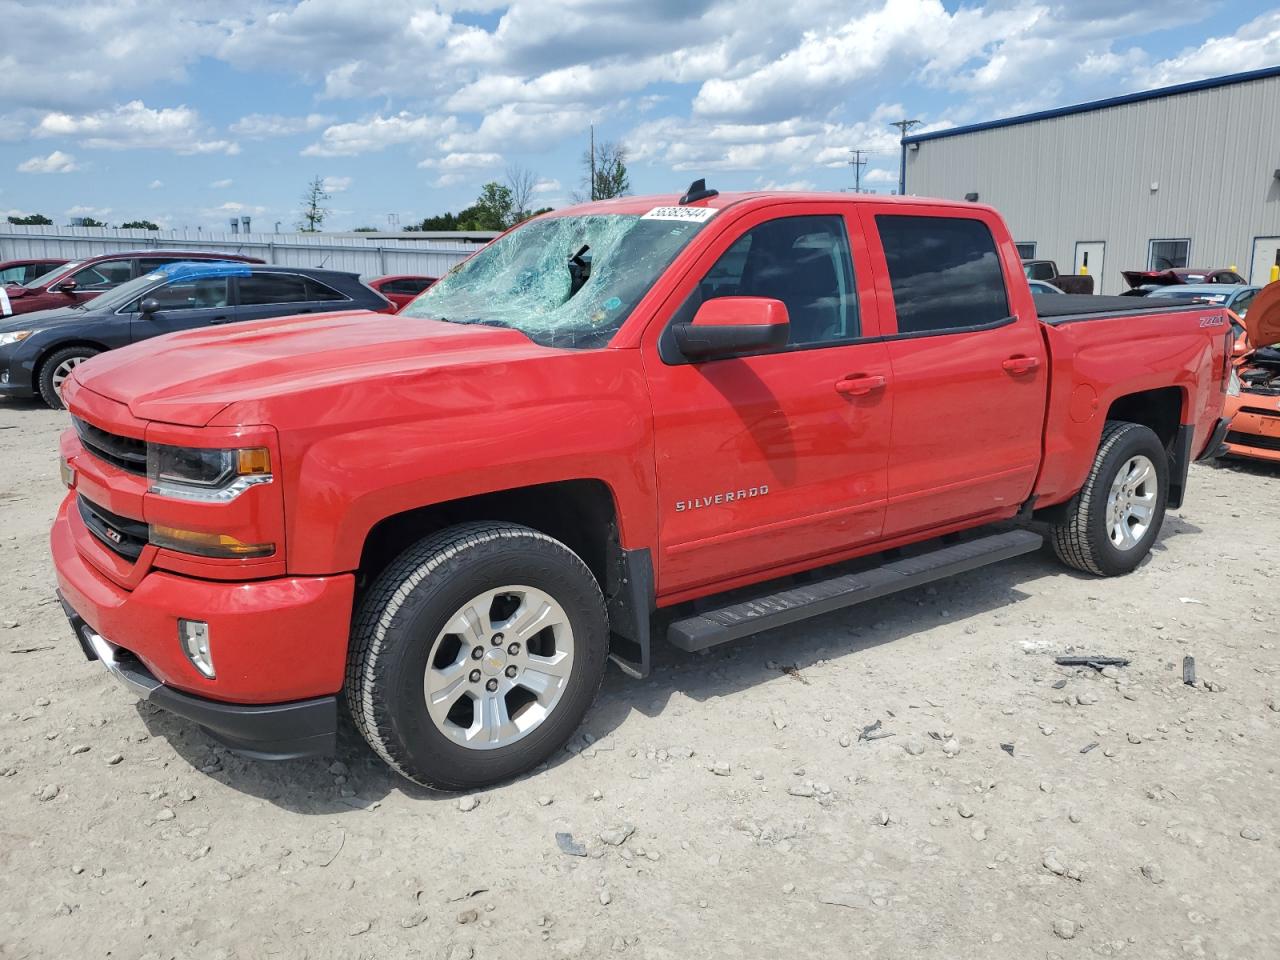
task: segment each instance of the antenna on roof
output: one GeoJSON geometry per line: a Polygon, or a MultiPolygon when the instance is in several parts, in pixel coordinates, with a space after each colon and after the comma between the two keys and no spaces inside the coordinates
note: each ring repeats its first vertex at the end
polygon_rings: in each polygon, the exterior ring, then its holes
{"type": "Polygon", "coordinates": [[[712,198],[719,195],[719,191],[714,189],[707,189],[705,178],[699,178],[690,185],[687,191],[679,200],[679,205],[687,205],[702,200],[712,198]]]}

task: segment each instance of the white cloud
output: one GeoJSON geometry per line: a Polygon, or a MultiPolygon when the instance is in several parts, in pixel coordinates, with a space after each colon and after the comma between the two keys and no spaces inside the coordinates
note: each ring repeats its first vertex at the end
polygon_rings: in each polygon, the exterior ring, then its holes
{"type": "Polygon", "coordinates": [[[1208,38],[1198,47],[1186,50],[1176,56],[1153,64],[1137,73],[1144,85],[1153,86],[1171,85],[1205,78],[1228,72],[1240,72],[1276,65],[1280,60],[1280,9],[1262,15],[1244,25],[1232,35],[1208,38]]]}
{"type": "Polygon", "coordinates": [[[86,114],[48,113],[39,122],[32,134],[37,137],[77,138],[84,147],[107,149],[167,149],[182,155],[219,153],[234,154],[240,152],[237,143],[221,139],[202,139],[206,132],[197,112],[185,106],[157,109],[148,107],[139,99],[124,104],[86,114]]]}
{"type": "Polygon", "coordinates": [[[227,201],[215,207],[208,208],[202,212],[208,218],[234,214],[241,215],[247,214],[258,215],[267,212],[268,208],[260,205],[255,205],[234,201],[227,201]]]}
{"type": "Polygon", "coordinates": [[[862,182],[873,184],[889,184],[896,187],[899,182],[900,173],[899,169],[874,168],[865,170],[861,178],[862,182]]]}
{"type": "Polygon", "coordinates": [[[307,146],[302,152],[305,156],[350,156],[379,151],[393,145],[429,142],[458,128],[453,118],[440,119],[403,112],[392,116],[375,115],[364,120],[332,125],[323,130],[320,141],[307,146]]]}
{"type": "Polygon", "coordinates": [[[208,186],[213,189],[225,189],[231,187],[233,184],[233,180],[228,178],[229,179],[221,179],[213,181],[208,186]]]}
{"type": "Polygon", "coordinates": [[[149,184],[149,189],[155,190],[163,187],[164,183],[162,180],[156,179],[149,184]]]}
{"type": "Polygon", "coordinates": [[[293,117],[274,114],[250,114],[233,123],[229,128],[231,133],[249,139],[263,139],[290,136],[313,131],[333,122],[333,116],[315,113],[293,117]]]}
{"type": "Polygon", "coordinates": [[[419,167],[439,169],[445,171],[470,170],[478,168],[489,168],[501,165],[503,161],[502,156],[496,153],[480,153],[454,152],[440,158],[428,158],[418,163],[419,167]]]}
{"type": "Polygon", "coordinates": [[[112,208],[108,207],[96,207],[88,205],[76,205],[69,208],[65,211],[66,215],[72,217],[87,217],[100,218],[112,213],[112,208]]]}
{"type": "Polygon", "coordinates": [[[45,156],[39,156],[33,157],[19,164],[17,168],[18,172],[38,174],[63,174],[73,172],[80,169],[72,155],[56,150],[45,156]]]}
{"type": "Polygon", "coordinates": [[[559,180],[552,178],[540,179],[533,187],[533,193],[538,194],[555,193],[562,190],[562,186],[559,180]]]}
{"type": "Polygon", "coordinates": [[[322,185],[324,192],[332,194],[346,191],[350,186],[354,178],[347,176],[327,176],[323,178],[322,185]]]}

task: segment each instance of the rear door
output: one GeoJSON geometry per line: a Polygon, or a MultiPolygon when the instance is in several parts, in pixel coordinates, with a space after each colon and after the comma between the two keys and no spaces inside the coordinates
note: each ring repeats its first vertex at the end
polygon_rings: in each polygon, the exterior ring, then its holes
{"type": "Polygon", "coordinates": [[[131,336],[134,342],[167,333],[225,323],[232,319],[233,313],[230,303],[228,278],[224,276],[192,278],[173,282],[151,290],[145,296],[122,310],[131,314],[131,336]],[[139,309],[141,299],[155,299],[160,305],[160,309],[152,313],[142,314],[139,309]]]}
{"type": "Polygon", "coordinates": [[[352,303],[348,297],[315,279],[296,274],[255,273],[237,278],[238,296],[236,311],[236,320],[249,320],[316,312],[346,309],[352,303]]]}
{"type": "Polygon", "coordinates": [[[1016,315],[1007,298],[1005,273],[1018,269],[1013,249],[1002,259],[986,212],[974,216],[921,207],[919,216],[903,206],[885,204],[863,213],[867,234],[880,240],[871,244],[882,327],[886,330],[893,381],[892,431],[887,474],[888,500],[883,534],[888,538],[981,516],[1012,513],[1030,494],[1038,468],[1047,395],[1046,350],[1038,320],[1027,303],[1024,316],[1016,315]]]}
{"type": "Polygon", "coordinates": [[[1074,267],[1073,273],[1077,275],[1088,275],[1094,278],[1094,293],[1101,294],[1108,292],[1104,287],[1105,241],[1080,241],[1075,244],[1074,267]]]}
{"type": "Polygon", "coordinates": [[[755,211],[733,225],[707,251],[667,302],[667,314],[646,331],[645,364],[652,397],[659,500],[658,590],[667,595],[837,553],[878,539],[883,524],[889,419],[893,401],[887,346],[875,339],[874,312],[866,319],[860,306],[871,297],[870,270],[857,223],[829,205],[797,204],[755,211]],[[789,346],[775,352],[690,363],[672,349],[670,324],[689,321],[705,300],[736,295],[779,299],[787,306],[791,326],[789,346]],[[855,380],[867,388],[848,391],[855,380]]]}

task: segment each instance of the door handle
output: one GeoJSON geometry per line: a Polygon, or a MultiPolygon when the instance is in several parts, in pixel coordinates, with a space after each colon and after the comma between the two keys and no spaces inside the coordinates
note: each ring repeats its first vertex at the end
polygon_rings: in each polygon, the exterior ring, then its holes
{"type": "Polygon", "coordinates": [[[219,316],[211,319],[209,322],[211,325],[222,324],[228,322],[230,318],[227,316],[219,316]]]}
{"type": "Polygon", "coordinates": [[[1021,355],[1015,355],[1004,360],[1002,364],[1003,368],[1012,375],[1022,375],[1037,369],[1040,365],[1040,358],[1021,355]]]}
{"type": "Polygon", "coordinates": [[[848,396],[865,396],[876,390],[884,388],[887,382],[886,378],[882,375],[872,376],[849,376],[835,382],[835,391],[848,396]]]}

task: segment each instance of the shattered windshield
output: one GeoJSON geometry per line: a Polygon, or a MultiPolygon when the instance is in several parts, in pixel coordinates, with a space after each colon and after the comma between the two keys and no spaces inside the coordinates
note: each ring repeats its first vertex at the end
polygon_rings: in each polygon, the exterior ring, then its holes
{"type": "Polygon", "coordinates": [[[665,268],[715,211],[698,210],[699,218],[663,216],[664,207],[641,216],[613,214],[537,219],[494,242],[433,285],[399,315],[509,327],[546,346],[573,348],[604,347],[665,268]]]}

